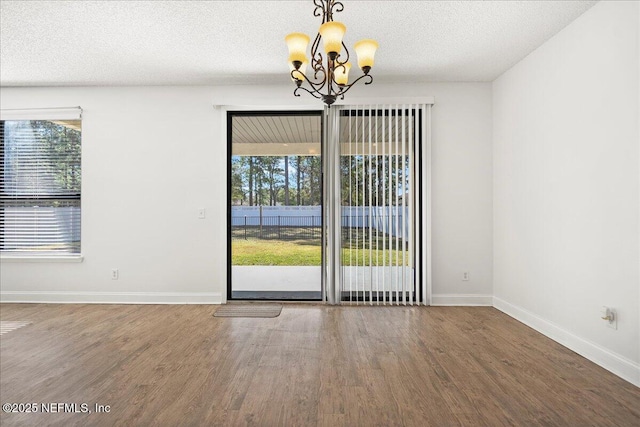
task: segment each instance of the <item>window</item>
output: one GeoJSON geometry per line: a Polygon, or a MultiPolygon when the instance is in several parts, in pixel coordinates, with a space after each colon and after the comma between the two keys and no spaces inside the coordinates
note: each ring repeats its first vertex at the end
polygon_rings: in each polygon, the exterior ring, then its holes
{"type": "MultiPolygon", "coordinates": [[[[0,252],[5,255],[79,255],[81,248],[81,123],[79,112],[71,119],[5,119],[8,115],[4,113],[0,124],[0,252]]],[[[59,116],[53,112],[49,116],[59,116]]]]}

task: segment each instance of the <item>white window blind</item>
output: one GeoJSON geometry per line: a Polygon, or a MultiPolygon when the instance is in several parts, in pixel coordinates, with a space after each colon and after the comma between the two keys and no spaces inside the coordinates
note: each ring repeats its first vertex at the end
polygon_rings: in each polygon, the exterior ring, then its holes
{"type": "Polygon", "coordinates": [[[81,227],[81,109],[16,110],[3,110],[0,119],[0,252],[5,255],[69,255],[80,254],[81,227]]]}

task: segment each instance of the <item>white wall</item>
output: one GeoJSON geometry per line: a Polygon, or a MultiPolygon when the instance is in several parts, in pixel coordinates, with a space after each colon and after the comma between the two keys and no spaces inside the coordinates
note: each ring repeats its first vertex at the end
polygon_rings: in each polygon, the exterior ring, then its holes
{"type": "Polygon", "coordinates": [[[639,124],[639,46],[638,41],[639,15],[637,2],[600,2],[495,81],[493,87],[494,278],[495,305],[605,367],[640,385],[639,273],[640,269],[639,124]],[[599,317],[602,304],[614,308],[618,315],[618,330],[609,329],[599,317]]]}
{"type": "MultiPolygon", "coordinates": [[[[268,106],[273,105],[319,105],[318,101],[308,98],[293,98],[291,86],[41,88],[0,88],[1,108],[36,108],[80,105],[84,109],[83,138],[82,263],[20,263],[3,261],[0,267],[0,294],[3,301],[217,302],[225,299],[226,291],[226,140],[222,132],[220,111],[213,109],[212,104],[268,106]],[[111,268],[119,268],[120,280],[110,280],[111,268]],[[206,207],[207,219],[197,219],[199,207],[206,207]]],[[[436,101],[433,111],[433,290],[435,303],[491,303],[492,274],[491,83],[455,83],[407,85],[381,85],[375,84],[364,88],[353,88],[350,97],[434,96],[436,101]],[[461,276],[464,270],[469,271],[471,280],[463,283],[461,276]]]]}

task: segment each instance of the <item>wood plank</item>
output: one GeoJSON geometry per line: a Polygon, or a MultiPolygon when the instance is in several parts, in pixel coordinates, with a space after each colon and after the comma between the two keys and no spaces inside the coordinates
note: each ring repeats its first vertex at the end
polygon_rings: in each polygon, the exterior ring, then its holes
{"type": "Polygon", "coordinates": [[[640,426],[640,393],[639,389],[491,307],[398,307],[285,305],[279,318],[213,318],[214,307],[186,305],[108,305],[0,304],[0,320],[30,323],[0,338],[0,403],[82,403],[110,405],[110,413],[0,414],[1,426],[46,425],[231,425],[421,426],[430,425],[565,425],[640,426]]]}

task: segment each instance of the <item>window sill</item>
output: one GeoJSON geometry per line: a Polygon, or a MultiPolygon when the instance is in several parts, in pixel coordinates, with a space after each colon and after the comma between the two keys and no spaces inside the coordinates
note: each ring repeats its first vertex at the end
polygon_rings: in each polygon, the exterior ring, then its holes
{"type": "Polygon", "coordinates": [[[83,262],[84,257],[82,255],[66,256],[46,256],[12,255],[0,255],[0,262],[3,263],[79,263],[83,262]]]}

